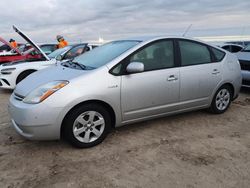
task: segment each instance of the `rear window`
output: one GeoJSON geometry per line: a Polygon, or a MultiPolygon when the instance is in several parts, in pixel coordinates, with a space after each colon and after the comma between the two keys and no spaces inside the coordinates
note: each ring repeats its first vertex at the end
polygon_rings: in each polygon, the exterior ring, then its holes
{"type": "Polygon", "coordinates": [[[215,57],[216,62],[222,61],[225,55],[225,52],[222,51],[215,48],[211,48],[212,51],[215,57]]]}

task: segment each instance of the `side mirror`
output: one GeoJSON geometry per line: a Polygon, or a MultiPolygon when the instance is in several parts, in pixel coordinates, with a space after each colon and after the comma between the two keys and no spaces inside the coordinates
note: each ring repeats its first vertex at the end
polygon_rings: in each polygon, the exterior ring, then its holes
{"type": "Polygon", "coordinates": [[[63,56],[62,55],[58,55],[56,58],[57,61],[61,61],[63,58],[63,56]]]}
{"type": "Polygon", "coordinates": [[[140,62],[132,62],[127,66],[126,71],[129,73],[139,73],[144,71],[144,64],[140,62]]]}

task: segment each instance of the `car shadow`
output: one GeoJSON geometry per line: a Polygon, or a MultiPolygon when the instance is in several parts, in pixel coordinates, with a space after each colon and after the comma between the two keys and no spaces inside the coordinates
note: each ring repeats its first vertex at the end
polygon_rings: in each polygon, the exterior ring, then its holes
{"type": "Polygon", "coordinates": [[[5,89],[0,89],[0,94],[12,94],[13,90],[5,89]]]}

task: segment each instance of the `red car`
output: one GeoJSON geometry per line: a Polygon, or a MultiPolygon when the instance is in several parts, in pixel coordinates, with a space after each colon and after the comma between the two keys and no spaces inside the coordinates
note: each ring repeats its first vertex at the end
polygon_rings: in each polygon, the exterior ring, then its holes
{"type": "Polygon", "coordinates": [[[38,53],[35,49],[31,49],[24,52],[20,52],[17,48],[13,48],[9,43],[2,38],[0,36],[0,41],[5,44],[9,46],[12,50],[8,52],[1,52],[0,55],[0,64],[2,64],[8,62],[16,61],[20,60],[33,59],[38,59],[42,58],[42,55],[38,53]]]}

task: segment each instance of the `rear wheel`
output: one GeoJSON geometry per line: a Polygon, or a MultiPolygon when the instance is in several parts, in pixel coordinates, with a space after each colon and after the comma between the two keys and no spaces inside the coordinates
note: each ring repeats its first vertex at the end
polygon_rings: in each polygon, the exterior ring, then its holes
{"type": "Polygon", "coordinates": [[[110,130],[111,126],[111,119],[109,114],[107,110],[103,107],[99,105],[93,104],[88,104],[76,108],[67,115],[63,124],[63,135],[69,143],[70,143],[74,146],[80,148],[85,148],[92,147],[102,142],[106,137],[110,130]]]}
{"type": "Polygon", "coordinates": [[[232,97],[232,91],[230,87],[226,85],[225,85],[218,89],[218,90],[215,95],[213,99],[212,103],[210,107],[210,111],[213,113],[218,114],[224,113],[227,110],[231,103],[232,97]]]}
{"type": "Polygon", "coordinates": [[[17,84],[27,77],[28,76],[34,72],[36,71],[34,70],[30,70],[23,72],[17,77],[16,84],[17,84]]]}

